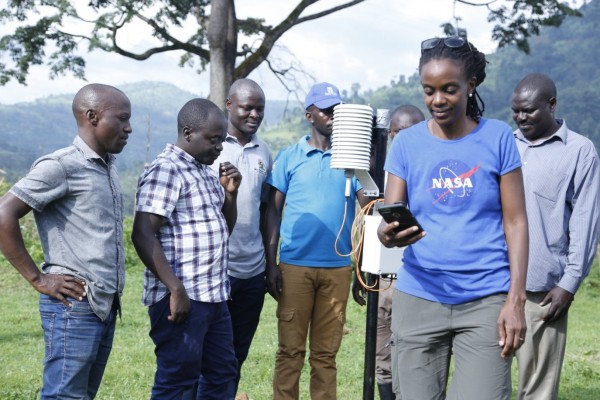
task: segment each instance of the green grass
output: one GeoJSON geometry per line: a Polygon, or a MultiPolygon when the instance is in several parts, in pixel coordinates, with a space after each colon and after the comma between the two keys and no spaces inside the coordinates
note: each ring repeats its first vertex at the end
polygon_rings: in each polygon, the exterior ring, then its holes
{"type": "MultiPolygon", "coordinates": [[[[0,327],[0,400],[18,400],[38,398],[41,384],[43,341],[37,306],[37,294],[5,260],[0,257],[0,305],[2,320],[0,327]]],[[[118,322],[113,349],[100,391],[97,399],[149,399],[155,366],[152,341],[148,337],[149,324],[146,309],[140,303],[143,281],[142,268],[130,244],[127,248],[127,282],[123,301],[124,305],[123,319],[118,322]]],[[[597,261],[589,278],[584,282],[570,311],[568,343],[561,384],[560,400],[596,400],[600,398],[600,296],[600,272],[597,261]]],[[[268,297],[250,354],[244,366],[240,390],[248,393],[252,400],[271,399],[271,383],[277,339],[275,312],[275,302],[268,297]]],[[[365,319],[365,309],[350,301],[348,309],[347,330],[338,357],[338,399],[362,399],[365,319]]],[[[301,383],[301,399],[308,399],[308,365],[304,367],[301,383]]],[[[40,252],[33,243],[32,250],[40,252]]],[[[24,229],[32,229],[31,224],[24,229]]]]}

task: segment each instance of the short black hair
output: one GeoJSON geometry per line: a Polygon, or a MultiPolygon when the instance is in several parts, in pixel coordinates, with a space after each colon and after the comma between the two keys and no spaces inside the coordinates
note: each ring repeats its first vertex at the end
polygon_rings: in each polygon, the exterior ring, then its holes
{"type": "Polygon", "coordinates": [[[525,91],[538,92],[548,100],[552,98],[556,98],[557,92],[555,84],[553,80],[548,76],[544,74],[540,73],[532,73],[525,76],[517,85],[514,90],[514,93],[521,91],[525,91]]]}
{"type": "Polygon", "coordinates": [[[236,96],[240,90],[247,89],[256,90],[262,94],[263,98],[265,97],[264,92],[258,83],[250,79],[246,78],[235,80],[229,89],[228,96],[229,99],[234,96],[236,96]]]}
{"type": "MultiPolygon", "coordinates": [[[[465,43],[460,47],[449,47],[444,44],[444,40],[440,40],[435,47],[422,51],[419,64],[419,74],[423,66],[433,59],[450,59],[462,64],[465,75],[467,79],[476,78],[476,86],[478,86],[485,80],[486,74],[485,69],[487,62],[485,54],[477,50],[476,47],[465,39],[465,43]]],[[[476,121],[479,121],[485,110],[485,105],[475,88],[472,97],[468,97],[466,114],[476,121]]]]}
{"type": "Polygon", "coordinates": [[[196,98],[186,102],[179,112],[177,118],[178,133],[179,135],[183,134],[183,129],[187,127],[194,131],[200,130],[205,124],[211,114],[217,112],[221,113],[224,116],[223,112],[218,106],[208,99],[196,98]]]}
{"type": "Polygon", "coordinates": [[[405,114],[409,115],[412,120],[417,121],[422,121],[426,119],[422,111],[417,107],[411,104],[405,104],[397,107],[389,114],[390,121],[396,114],[405,114]]]}
{"type": "Polygon", "coordinates": [[[101,111],[106,105],[107,98],[110,93],[119,93],[126,97],[125,93],[118,88],[104,84],[96,83],[92,83],[84,86],[76,93],[72,102],[72,110],[75,117],[77,119],[79,115],[85,114],[86,110],[91,109],[97,111],[101,111]]]}

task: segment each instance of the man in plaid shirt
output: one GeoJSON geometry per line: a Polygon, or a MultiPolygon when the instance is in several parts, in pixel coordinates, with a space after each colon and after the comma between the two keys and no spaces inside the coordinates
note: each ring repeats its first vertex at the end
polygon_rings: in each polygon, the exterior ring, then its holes
{"type": "Polygon", "coordinates": [[[208,166],[216,160],[223,148],[222,143],[226,136],[227,121],[222,111],[213,103],[204,99],[192,99],[178,113],[178,135],[175,145],[169,144],[139,178],[132,240],[140,258],[146,266],[143,303],[148,306],[151,325],[150,335],[156,346],[157,367],[152,394],[153,399],[166,399],[179,398],[200,379],[198,394],[202,399],[225,400],[226,388],[236,376],[236,359],[234,355],[231,322],[226,301],[229,296],[229,282],[227,278],[228,239],[237,218],[236,198],[241,179],[239,171],[230,163],[222,163],[217,174],[208,166]]]}

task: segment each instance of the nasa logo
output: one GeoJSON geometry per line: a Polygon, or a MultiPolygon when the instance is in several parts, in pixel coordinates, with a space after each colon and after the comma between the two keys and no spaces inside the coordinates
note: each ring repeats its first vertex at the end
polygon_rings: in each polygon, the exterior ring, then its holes
{"type": "Polygon", "coordinates": [[[471,179],[467,178],[463,179],[459,177],[452,179],[448,178],[444,179],[437,179],[433,178],[432,187],[437,188],[446,188],[450,190],[465,187],[473,187],[471,179]]]}
{"type": "Polygon", "coordinates": [[[476,180],[474,175],[481,165],[471,168],[461,161],[457,160],[444,160],[435,167],[430,176],[431,185],[429,189],[434,199],[434,204],[439,203],[447,206],[456,207],[466,204],[471,199],[476,187],[476,180]]]}

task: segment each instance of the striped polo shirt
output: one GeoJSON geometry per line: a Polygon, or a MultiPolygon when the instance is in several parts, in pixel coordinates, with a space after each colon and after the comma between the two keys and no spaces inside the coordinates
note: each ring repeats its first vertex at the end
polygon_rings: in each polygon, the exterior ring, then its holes
{"type": "Polygon", "coordinates": [[[558,120],[561,125],[558,131],[544,140],[534,143],[529,142],[518,129],[514,133],[518,149],[521,156],[529,227],[529,258],[527,282],[527,291],[542,292],[558,286],[574,294],[590,270],[599,240],[600,222],[600,169],[598,155],[593,143],[583,136],[568,129],[564,121],[558,120]]]}

